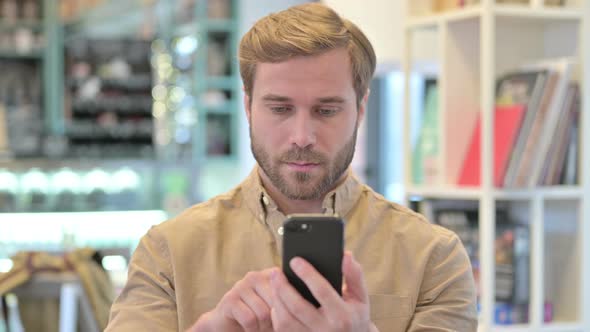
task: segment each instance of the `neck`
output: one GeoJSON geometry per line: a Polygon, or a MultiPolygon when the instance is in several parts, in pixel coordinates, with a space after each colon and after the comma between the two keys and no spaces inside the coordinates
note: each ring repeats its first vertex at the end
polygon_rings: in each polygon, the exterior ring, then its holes
{"type": "MultiPolygon", "coordinates": [[[[286,215],[297,213],[323,213],[322,205],[326,194],[324,193],[320,198],[309,200],[302,200],[292,199],[286,196],[274,186],[263,170],[259,167],[259,172],[262,183],[263,186],[274,201],[281,212],[286,215]]],[[[346,171],[328,192],[332,190],[342,183],[347,176],[347,172],[346,171]]]]}

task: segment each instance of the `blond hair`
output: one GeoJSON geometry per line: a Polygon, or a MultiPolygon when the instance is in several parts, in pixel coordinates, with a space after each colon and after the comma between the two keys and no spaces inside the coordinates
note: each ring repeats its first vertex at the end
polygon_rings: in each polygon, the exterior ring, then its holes
{"type": "Polygon", "coordinates": [[[303,56],[316,55],[332,49],[346,48],[350,57],[354,90],[359,104],[366,93],[375,70],[376,60],[375,54],[371,43],[361,30],[352,22],[339,16],[335,11],[324,5],[317,3],[308,3],[289,8],[280,12],[271,14],[257,21],[254,25],[242,38],[239,47],[239,54],[240,72],[243,82],[246,95],[252,96],[255,72],[257,63],[274,63],[284,61],[296,56],[303,56]]]}

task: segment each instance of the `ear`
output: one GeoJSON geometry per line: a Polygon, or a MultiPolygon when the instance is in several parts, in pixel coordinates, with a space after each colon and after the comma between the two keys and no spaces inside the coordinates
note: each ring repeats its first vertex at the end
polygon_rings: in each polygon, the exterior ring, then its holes
{"type": "Polygon", "coordinates": [[[360,106],[359,104],[358,115],[357,126],[360,126],[364,118],[367,105],[369,96],[370,94],[370,89],[367,89],[367,90],[364,96],[361,101],[360,106]]]}
{"type": "Polygon", "coordinates": [[[243,104],[244,102],[244,107],[249,125],[251,125],[250,121],[251,117],[251,102],[250,97],[246,94],[244,92],[243,104]]]}

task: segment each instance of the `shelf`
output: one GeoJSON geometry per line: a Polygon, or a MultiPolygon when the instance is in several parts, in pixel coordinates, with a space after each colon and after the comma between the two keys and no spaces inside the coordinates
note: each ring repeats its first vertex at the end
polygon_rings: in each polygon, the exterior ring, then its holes
{"type": "Polygon", "coordinates": [[[410,18],[407,23],[407,28],[414,29],[425,29],[434,28],[438,25],[447,22],[459,21],[463,20],[479,18],[482,12],[480,5],[475,5],[437,14],[428,15],[422,16],[418,16],[410,18]]]}
{"type": "Polygon", "coordinates": [[[0,233],[0,241],[12,247],[37,243],[51,247],[61,245],[64,230],[72,230],[77,243],[89,245],[89,242],[98,240],[115,242],[127,239],[139,239],[152,226],[160,223],[168,219],[168,215],[162,210],[136,210],[132,211],[60,212],[20,213],[0,213],[0,223],[9,231],[0,233]],[[37,232],[30,232],[33,228],[37,232]],[[114,228],[118,232],[113,232],[114,228]]]}
{"type": "Polygon", "coordinates": [[[580,187],[572,186],[554,186],[552,187],[539,187],[527,189],[500,189],[494,191],[494,197],[497,199],[530,199],[536,196],[538,196],[544,199],[581,199],[584,193],[580,187]]]}
{"type": "Polygon", "coordinates": [[[206,82],[206,87],[212,89],[230,90],[234,89],[236,85],[236,81],[235,78],[226,76],[222,76],[220,77],[207,77],[206,82]]]}
{"type": "MultiPolygon", "coordinates": [[[[579,199],[583,197],[583,191],[580,187],[572,186],[555,186],[553,187],[541,187],[522,189],[496,189],[492,191],[492,195],[495,199],[502,200],[526,200],[538,197],[548,200],[571,199],[579,199]]],[[[431,187],[425,187],[417,186],[417,187],[408,187],[407,194],[410,197],[420,197],[434,199],[453,199],[476,200],[483,196],[482,189],[475,187],[455,187],[451,186],[431,187]]]]}
{"type": "Polygon", "coordinates": [[[551,324],[547,324],[541,327],[537,327],[533,329],[531,326],[527,325],[501,326],[496,326],[491,330],[494,332],[528,332],[532,331],[541,332],[580,332],[585,331],[580,324],[566,323],[553,323],[551,324]]]}
{"type": "Polygon", "coordinates": [[[229,19],[210,19],[198,23],[196,22],[191,22],[182,24],[175,27],[173,31],[173,36],[180,36],[195,35],[206,31],[215,32],[225,32],[229,33],[237,29],[237,24],[229,19]]]}
{"type": "Polygon", "coordinates": [[[221,167],[231,165],[235,165],[236,161],[237,163],[237,158],[232,154],[228,155],[207,155],[207,161],[206,161],[209,166],[214,168],[217,167],[221,167]]]}
{"type": "Polygon", "coordinates": [[[7,160],[0,160],[0,168],[5,168],[12,172],[18,172],[34,168],[39,168],[43,170],[49,170],[64,167],[68,167],[75,170],[82,170],[90,168],[101,167],[108,168],[126,166],[141,169],[157,166],[157,161],[152,159],[126,158],[98,158],[94,159],[90,158],[81,159],[77,158],[69,158],[65,157],[60,159],[30,158],[15,158],[7,160]]]}
{"type": "Polygon", "coordinates": [[[570,20],[582,20],[583,12],[579,9],[577,10],[569,8],[560,8],[550,7],[535,9],[537,8],[530,8],[525,6],[511,5],[496,5],[495,9],[494,9],[496,16],[503,17],[525,18],[542,19],[548,19],[553,20],[557,19],[570,20]]]}
{"type": "Polygon", "coordinates": [[[87,25],[91,23],[102,22],[112,22],[123,16],[127,15],[132,12],[141,12],[142,8],[149,6],[141,1],[133,0],[125,0],[121,1],[104,1],[100,4],[88,9],[85,9],[83,14],[80,14],[73,18],[65,22],[65,25],[71,26],[82,25],[87,25]]]}
{"type": "Polygon", "coordinates": [[[43,55],[42,51],[36,51],[24,53],[22,53],[10,50],[0,50],[0,58],[5,59],[19,59],[38,60],[42,59],[43,55]]]}
{"type": "Polygon", "coordinates": [[[237,25],[233,20],[229,19],[210,19],[205,21],[203,25],[207,30],[212,31],[223,31],[230,32],[237,29],[237,25]]]}
{"type": "Polygon", "coordinates": [[[78,99],[73,101],[72,106],[73,112],[76,114],[97,114],[104,111],[112,111],[118,114],[143,114],[147,116],[152,116],[152,107],[153,101],[151,96],[134,97],[126,96],[101,96],[93,99],[85,100],[78,99]]]}
{"type": "MultiPolygon", "coordinates": [[[[511,5],[499,4],[494,6],[493,13],[498,17],[529,18],[533,19],[562,20],[581,20],[583,13],[580,9],[547,7],[545,8],[532,8],[528,6],[518,5],[511,5]]],[[[407,23],[406,28],[411,29],[426,29],[435,28],[439,25],[445,23],[449,23],[479,18],[482,14],[482,10],[480,4],[467,7],[431,15],[418,16],[410,18],[407,23]]]]}
{"type": "Polygon", "coordinates": [[[126,79],[102,79],[102,87],[112,89],[121,89],[139,91],[151,91],[152,87],[152,82],[151,73],[146,74],[136,74],[126,79]]]}
{"type": "Polygon", "coordinates": [[[38,20],[18,20],[13,23],[8,22],[4,19],[0,19],[0,31],[10,31],[22,28],[26,29],[30,29],[36,32],[42,32],[43,28],[42,22],[38,20]]]}
{"type": "MultiPolygon", "coordinates": [[[[567,1],[567,7],[544,6],[545,0],[525,1],[524,5],[501,3],[493,1],[479,1],[480,5],[418,16],[407,17],[405,28],[407,39],[404,55],[405,89],[404,159],[408,171],[404,177],[406,199],[412,208],[422,213],[433,222],[451,227],[470,225],[463,242],[475,265],[476,282],[480,291],[479,302],[480,332],[556,332],[560,331],[575,332],[590,331],[588,324],[589,304],[588,270],[584,263],[588,247],[589,226],[584,222],[589,213],[589,205],[584,203],[588,197],[587,149],[588,107],[588,70],[567,67],[568,74],[583,87],[580,91],[580,113],[569,117],[557,115],[561,108],[573,113],[578,102],[571,89],[565,106],[561,100],[569,89],[566,80],[559,81],[559,93],[547,97],[553,116],[544,122],[540,119],[534,134],[544,138],[541,142],[516,126],[514,130],[515,138],[509,145],[497,140],[497,133],[505,122],[496,113],[498,92],[504,97],[504,85],[498,85],[506,73],[525,72],[528,64],[563,58],[584,58],[588,51],[588,21],[588,1],[567,1]],[[572,185],[531,186],[496,188],[496,168],[512,162],[520,183],[557,183],[561,180],[572,185]],[[427,96],[430,76],[417,74],[417,84],[411,75],[432,63],[439,90],[429,105],[427,96]],[[533,160],[526,164],[512,156],[528,149],[528,145],[515,150],[514,145],[519,136],[535,144],[533,160]],[[456,184],[460,178],[464,183],[466,169],[472,171],[477,168],[480,179],[487,179],[487,186],[462,187],[456,184]],[[514,223],[513,241],[505,246],[497,240],[511,235],[507,221],[514,223]],[[512,277],[502,265],[507,262],[498,257],[507,253],[512,259],[512,277]],[[439,110],[436,118],[425,120],[427,108],[439,110]],[[510,303],[508,296],[523,306],[497,306],[502,302],[510,303]],[[478,159],[475,166],[466,163],[472,151],[478,159]],[[511,317],[515,325],[495,324],[511,317]],[[553,118],[561,120],[558,135],[553,133],[557,125],[553,118]],[[552,150],[560,151],[559,157],[554,160],[544,159],[557,156],[552,150]],[[561,152],[568,152],[570,158],[563,157],[561,152]],[[413,181],[419,178],[435,181],[413,181]],[[546,138],[555,136],[556,143],[546,138]],[[548,323],[542,322],[546,317],[552,320],[548,323]],[[485,110],[480,115],[473,110],[485,110]],[[506,152],[509,159],[500,158],[506,152]],[[426,147],[420,145],[425,139],[426,147]]],[[[410,13],[425,13],[430,2],[406,1],[410,13]]],[[[513,103],[519,103],[513,98],[521,93],[524,79],[509,88],[513,103]]],[[[463,229],[456,227],[457,232],[461,237],[463,229]]]]}
{"type": "Polygon", "coordinates": [[[187,36],[191,36],[196,35],[198,31],[198,27],[197,24],[193,23],[187,23],[176,26],[173,31],[173,35],[178,37],[187,36]]]}
{"type": "Polygon", "coordinates": [[[583,332],[584,330],[581,324],[573,323],[551,323],[545,325],[538,330],[541,332],[583,332]]]}
{"type": "Polygon", "coordinates": [[[513,325],[507,325],[503,326],[499,325],[495,326],[492,330],[494,332],[526,332],[531,331],[531,327],[529,325],[523,324],[517,324],[513,325]]]}
{"type": "MultiPolygon", "coordinates": [[[[83,9],[78,11],[73,17],[66,18],[63,23],[65,33],[64,38],[64,43],[68,44],[78,39],[84,39],[91,35],[136,37],[144,21],[146,13],[153,1],[131,0],[122,0],[118,1],[102,1],[98,4],[93,6],[87,6],[83,9]]],[[[154,13],[158,16],[155,21],[161,21],[162,11],[157,11],[154,13]]]]}
{"type": "Polygon", "coordinates": [[[463,188],[447,186],[435,187],[418,186],[416,187],[408,187],[406,191],[408,197],[420,197],[434,199],[452,199],[473,200],[477,200],[481,197],[482,193],[479,188],[463,188]]]}
{"type": "Polygon", "coordinates": [[[227,102],[226,103],[219,105],[209,105],[203,104],[202,107],[207,114],[232,114],[233,112],[231,103],[227,102]]]}
{"type": "MultiPolygon", "coordinates": [[[[144,91],[151,92],[152,86],[152,82],[150,74],[143,75],[135,75],[130,77],[126,79],[101,79],[101,85],[103,89],[119,89],[129,91],[144,91]]],[[[68,78],[67,83],[68,88],[79,88],[83,85],[86,80],[68,78]]]]}
{"type": "Polygon", "coordinates": [[[79,141],[119,142],[123,142],[131,144],[150,144],[153,138],[151,133],[142,133],[141,130],[133,130],[129,133],[121,133],[125,130],[120,127],[95,129],[90,132],[84,133],[67,130],[67,135],[70,140],[79,141]]]}

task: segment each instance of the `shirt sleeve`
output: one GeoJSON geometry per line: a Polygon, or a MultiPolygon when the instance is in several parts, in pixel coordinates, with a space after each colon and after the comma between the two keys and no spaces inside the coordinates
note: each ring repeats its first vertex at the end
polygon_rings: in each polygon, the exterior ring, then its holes
{"type": "Polygon", "coordinates": [[[178,330],[178,323],[174,283],[170,261],[168,247],[156,228],[152,228],[141,240],[130,261],[128,275],[128,281],[111,308],[109,323],[105,331],[109,332],[116,331],[173,331],[178,330]]]}
{"type": "Polygon", "coordinates": [[[469,258],[462,244],[454,233],[446,237],[436,246],[428,262],[416,306],[414,315],[407,331],[414,332],[427,331],[431,332],[454,331],[469,332],[477,330],[477,317],[475,284],[469,258]]]}

